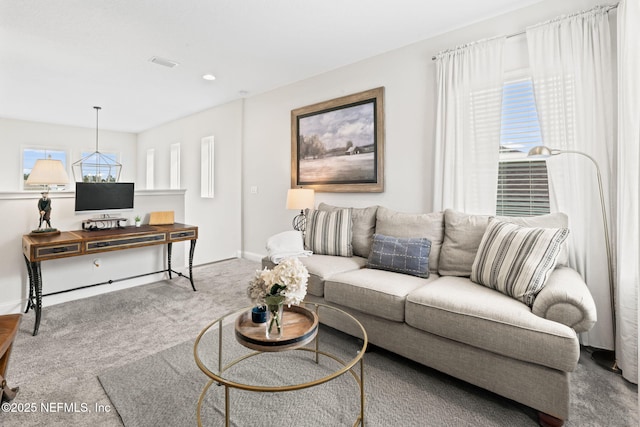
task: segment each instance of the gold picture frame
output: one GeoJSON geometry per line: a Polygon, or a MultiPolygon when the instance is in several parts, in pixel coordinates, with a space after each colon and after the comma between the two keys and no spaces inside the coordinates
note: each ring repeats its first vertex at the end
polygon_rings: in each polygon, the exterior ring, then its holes
{"type": "Polygon", "coordinates": [[[384,86],[369,90],[296,109],[291,111],[291,188],[308,188],[320,192],[384,192],[384,86]]]}

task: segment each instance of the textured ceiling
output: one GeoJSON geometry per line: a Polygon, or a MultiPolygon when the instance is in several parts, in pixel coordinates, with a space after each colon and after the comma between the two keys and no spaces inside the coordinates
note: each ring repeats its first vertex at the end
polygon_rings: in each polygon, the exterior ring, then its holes
{"type": "Polygon", "coordinates": [[[249,97],[297,81],[478,21],[535,3],[540,0],[299,0],[0,0],[0,117],[90,127],[95,125],[94,105],[101,106],[100,129],[136,132],[245,96],[249,97]],[[169,68],[148,62],[153,55],[178,62],[180,66],[169,68]],[[204,81],[201,76],[207,73],[215,74],[216,81],[204,81]]]}

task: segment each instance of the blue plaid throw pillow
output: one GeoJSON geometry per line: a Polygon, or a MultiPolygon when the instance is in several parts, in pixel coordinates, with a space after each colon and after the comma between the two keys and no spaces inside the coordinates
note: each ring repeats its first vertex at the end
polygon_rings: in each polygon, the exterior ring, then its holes
{"type": "Polygon", "coordinates": [[[386,270],[415,276],[425,278],[429,277],[429,257],[431,246],[431,241],[426,238],[400,238],[382,235],[374,233],[372,247],[368,259],[367,267],[369,268],[386,270]]]}

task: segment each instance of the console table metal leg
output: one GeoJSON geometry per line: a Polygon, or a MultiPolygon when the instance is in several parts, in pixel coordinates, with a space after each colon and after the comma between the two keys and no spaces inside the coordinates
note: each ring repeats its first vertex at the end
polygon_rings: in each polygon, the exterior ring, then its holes
{"type": "Polygon", "coordinates": [[[34,262],[35,283],[34,284],[36,300],[36,318],[33,335],[35,337],[38,333],[41,320],[42,304],[42,282],[41,269],[40,262],[34,262]]]}
{"type": "Polygon", "coordinates": [[[172,279],[172,266],[171,262],[172,256],[172,242],[169,242],[167,246],[167,253],[168,269],[169,279],[172,279]]]}
{"type": "Polygon", "coordinates": [[[35,316],[36,316],[33,334],[35,337],[38,333],[41,319],[42,303],[42,280],[40,262],[31,262],[27,260],[27,268],[29,273],[30,283],[30,295],[27,310],[32,306],[35,310],[35,316]],[[33,301],[35,296],[35,306],[33,301]]]}
{"type": "MultiPolygon", "coordinates": [[[[193,259],[196,243],[196,239],[190,241],[189,264],[189,280],[192,287],[193,291],[197,291],[196,290],[193,279],[193,259]]],[[[174,271],[172,269],[172,242],[167,243],[167,259],[169,279],[172,279],[172,273],[176,273],[180,277],[187,277],[180,272],[174,271]]]]}
{"type": "Polygon", "coordinates": [[[34,284],[33,273],[30,262],[25,255],[23,257],[25,260],[28,274],[29,282],[29,295],[25,311],[24,314],[28,313],[30,308],[32,308],[33,304],[34,292],[34,284]]]}
{"type": "Polygon", "coordinates": [[[193,260],[196,243],[196,239],[190,241],[189,263],[189,278],[193,291],[197,291],[196,290],[193,280],[193,276],[192,272],[193,266],[193,260]]]}

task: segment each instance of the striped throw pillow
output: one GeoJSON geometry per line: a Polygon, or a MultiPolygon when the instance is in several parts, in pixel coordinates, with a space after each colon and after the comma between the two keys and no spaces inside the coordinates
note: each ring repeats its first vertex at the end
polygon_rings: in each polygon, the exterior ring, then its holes
{"type": "Polygon", "coordinates": [[[506,222],[494,220],[489,223],[481,242],[472,267],[471,280],[515,298],[531,307],[537,295],[544,286],[548,277],[555,267],[562,243],[566,240],[569,232],[568,228],[527,228],[506,222]]]}
{"type": "Polygon", "coordinates": [[[352,224],[351,209],[346,208],[332,211],[308,210],[306,215],[307,217],[307,223],[305,239],[305,246],[315,254],[351,257],[353,255],[352,248],[352,224]]]}

